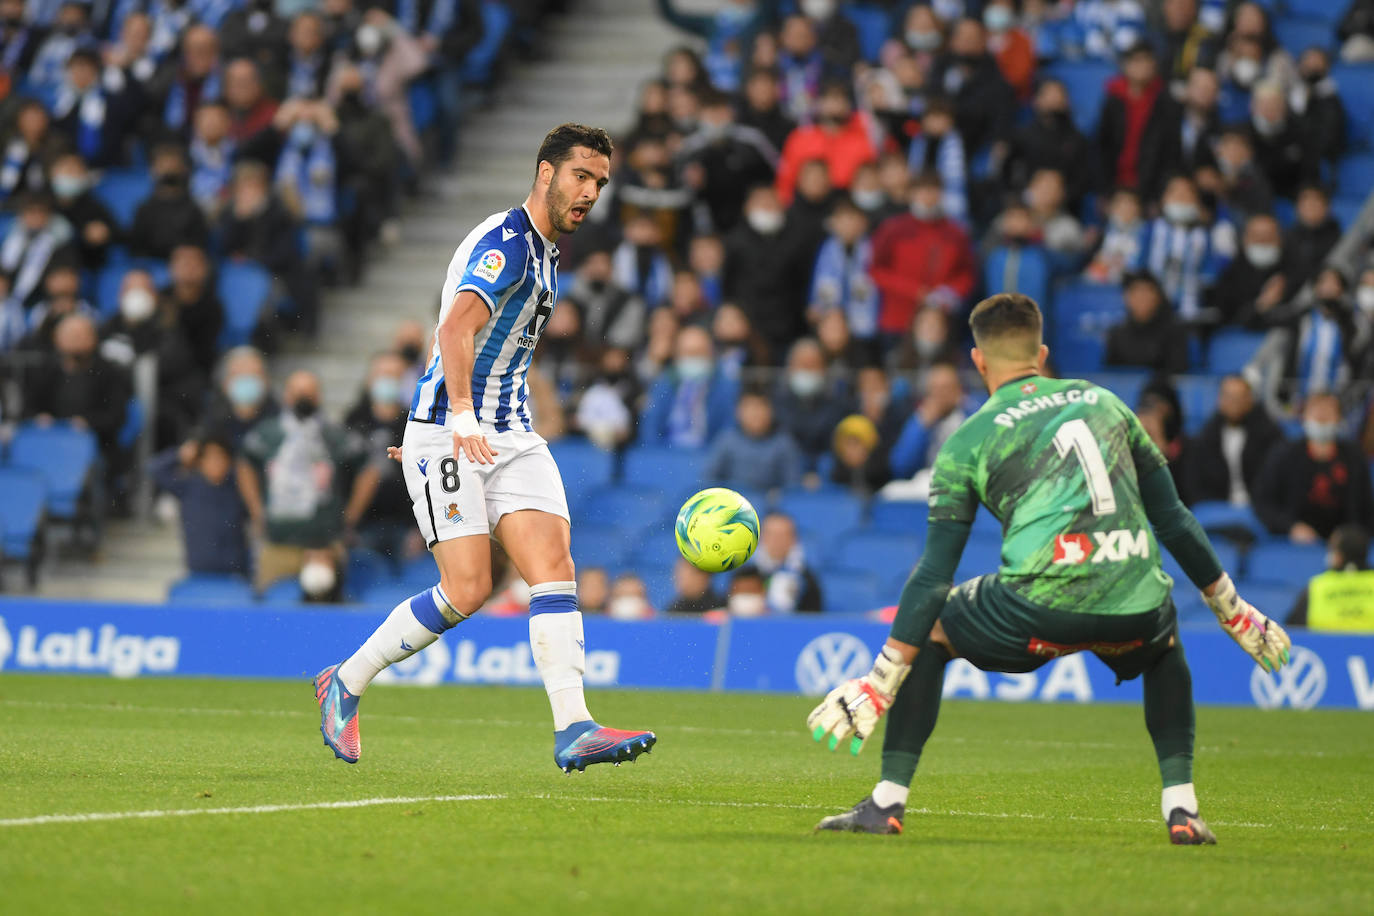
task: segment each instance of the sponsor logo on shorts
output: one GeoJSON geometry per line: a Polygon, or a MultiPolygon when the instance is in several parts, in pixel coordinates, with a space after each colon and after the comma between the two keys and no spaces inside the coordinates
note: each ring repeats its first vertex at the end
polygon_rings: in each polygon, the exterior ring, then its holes
{"type": "Polygon", "coordinates": [[[444,512],[445,518],[452,523],[462,523],[463,517],[456,503],[450,503],[445,507],[444,512]]]}
{"type": "Polygon", "coordinates": [[[488,250],[481,255],[476,264],[472,269],[472,275],[491,283],[495,282],[503,269],[505,264],[505,257],[499,250],[488,250]]]}
{"type": "Polygon", "coordinates": [[[1142,529],[1134,530],[1119,529],[1106,532],[1057,534],[1054,543],[1053,565],[1075,565],[1087,562],[1098,563],[1123,561],[1133,557],[1147,559],[1150,555],[1150,541],[1147,532],[1142,529]]]}
{"type": "Polygon", "coordinates": [[[424,458],[417,461],[417,468],[422,476],[427,476],[427,469],[429,462],[429,458],[424,458]]]}
{"type": "Polygon", "coordinates": [[[1101,656],[1114,657],[1126,654],[1143,646],[1143,640],[1139,639],[1121,642],[1088,642],[1073,644],[1061,644],[1033,637],[1028,640],[1027,651],[1031,654],[1041,657],[1054,658],[1070,655],[1082,651],[1089,651],[1101,656]]]}

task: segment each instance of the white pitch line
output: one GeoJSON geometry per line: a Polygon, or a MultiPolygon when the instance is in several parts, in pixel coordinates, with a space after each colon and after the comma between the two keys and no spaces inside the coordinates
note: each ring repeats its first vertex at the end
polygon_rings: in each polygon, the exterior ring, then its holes
{"type": "Polygon", "coordinates": [[[358,808],[388,805],[435,802],[446,803],[507,799],[507,795],[474,794],[462,795],[375,798],[311,803],[281,804],[195,809],[159,809],[111,812],[56,814],[0,820],[0,827],[19,827],[55,824],[82,823],[139,819],[154,819],[211,815],[260,814],[313,810],[358,808]]]}

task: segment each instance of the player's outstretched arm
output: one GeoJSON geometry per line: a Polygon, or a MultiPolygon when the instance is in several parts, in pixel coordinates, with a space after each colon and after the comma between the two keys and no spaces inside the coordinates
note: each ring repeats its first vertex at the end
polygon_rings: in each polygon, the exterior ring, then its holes
{"type": "Polygon", "coordinates": [[[464,455],[472,462],[492,464],[496,454],[491,448],[476,418],[471,389],[471,377],[475,360],[475,337],[491,316],[491,312],[484,300],[475,292],[465,289],[458,293],[451,308],[438,327],[436,334],[445,370],[445,382],[452,414],[449,428],[454,432],[454,458],[464,455]]]}
{"type": "Polygon", "coordinates": [[[1265,670],[1275,671],[1288,662],[1291,641],[1282,627],[1239,597],[1229,575],[1222,569],[1218,558],[1200,525],[1179,498],[1170,473],[1166,467],[1158,467],[1140,480],[1140,488],[1144,506],[1157,538],[1176,559],[1214,613],[1223,629],[1265,670]]]}

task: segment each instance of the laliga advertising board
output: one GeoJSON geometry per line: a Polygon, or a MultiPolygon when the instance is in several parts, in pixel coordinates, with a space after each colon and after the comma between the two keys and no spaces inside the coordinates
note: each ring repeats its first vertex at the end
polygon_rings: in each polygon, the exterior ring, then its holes
{"type": "MultiPolygon", "coordinates": [[[[349,652],[375,625],[375,609],[343,610],[241,606],[206,607],[191,611],[159,605],[94,605],[12,598],[0,600],[0,675],[11,672],[74,673],[123,677],[176,675],[307,680],[318,656],[349,652]]],[[[859,617],[831,615],[825,617],[739,620],[720,626],[694,620],[623,622],[588,617],[587,685],[822,694],[841,681],[866,673],[888,627],[859,617]]],[[[1374,637],[1295,631],[1291,664],[1275,675],[1260,671],[1221,631],[1207,627],[1182,633],[1192,664],[1195,696],[1201,704],[1374,709],[1374,637]]],[[[539,676],[530,655],[526,618],[478,618],[460,626],[423,652],[390,669],[378,680],[393,684],[539,684],[539,676]]],[[[1139,702],[1142,688],[1139,679],[1118,686],[1107,668],[1084,653],[1053,659],[1034,673],[988,675],[957,659],[947,670],[944,696],[1006,702],[1139,702]]]]}

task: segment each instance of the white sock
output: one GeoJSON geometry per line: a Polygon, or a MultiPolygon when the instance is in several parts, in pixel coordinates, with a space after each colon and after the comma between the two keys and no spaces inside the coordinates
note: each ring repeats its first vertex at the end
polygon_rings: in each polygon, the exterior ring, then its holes
{"type": "Polygon", "coordinates": [[[881,808],[887,808],[894,804],[906,804],[909,794],[909,787],[901,785],[893,781],[883,780],[876,785],[872,793],[873,801],[881,808]]]}
{"type": "Polygon", "coordinates": [[[1161,806],[1163,818],[1167,821],[1171,812],[1176,808],[1182,808],[1190,814],[1196,816],[1199,812],[1198,804],[1193,783],[1186,783],[1163,788],[1161,806]]]}
{"type": "Polygon", "coordinates": [[[438,585],[408,599],[395,607],[386,619],[353,655],[340,666],[337,675],[345,688],[355,696],[362,695],[380,671],[392,664],[404,660],[437,640],[441,632],[454,626],[439,607],[452,608],[438,585]]]}
{"type": "Polygon", "coordinates": [[[546,688],[553,714],[555,731],[561,731],[573,723],[592,719],[584,699],[583,682],[585,655],[582,614],[576,609],[575,582],[560,581],[531,585],[529,632],[532,656],[546,688]]]}

